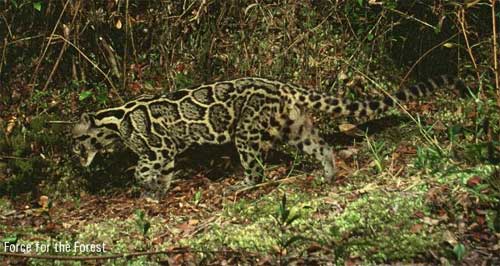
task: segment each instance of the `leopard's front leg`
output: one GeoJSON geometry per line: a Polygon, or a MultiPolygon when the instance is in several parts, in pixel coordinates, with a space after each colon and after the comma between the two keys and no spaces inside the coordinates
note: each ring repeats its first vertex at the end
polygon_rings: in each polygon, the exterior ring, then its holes
{"type": "MultiPolygon", "coordinates": [[[[147,197],[151,198],[158,199],[166,193],[170,187],[172,179],[175,177],[174,167],[175,165],[175,160],[171,159],[169,161],[163,160],[151,161],[145,156],[140,158],[135,170],[135,177],[141,187],[145,189],[145,190],[142,194],[147,197]]],[[[161,158],[159,155],[157,158],[161,158]]]]}

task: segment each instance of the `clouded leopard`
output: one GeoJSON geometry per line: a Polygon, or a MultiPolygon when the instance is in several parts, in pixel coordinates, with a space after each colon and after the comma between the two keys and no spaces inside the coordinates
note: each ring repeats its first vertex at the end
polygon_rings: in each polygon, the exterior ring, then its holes
{"type": "Polygon", "coordinates": [[[335,174],[334,150],[321,138],[306,111],[310,108],[336,116],[372,116],[383,112],[395,105],[395,100],[406,101],[428,95],[436,89],[453,85],[463,91],[463,83],[445,76],[441,76],[397,91],[392,98],[388,96],[380,100],[351,101],[326,95],[295,85],[268,79],[248,77],[202,85],[157,96],[145,95],[118,107],[105,109],[92,113],[84,113],[79,121],[73,128],[74,152],[78,155],[83,166],[89,166],[97,152],[105,152],[115,141],[121,141],[140,157],[135,170],[135,179],[150,193],[158,197],[168,190],[173,176],[176,157],[191,146],[197,144],[222,144],[231,142],[235,144],[248,183],[260,182],[263,175],[259,162],[262,154],[278,141],[285,142],[315,157],[323,166],[326,179],[331,179],[335,174]]]}

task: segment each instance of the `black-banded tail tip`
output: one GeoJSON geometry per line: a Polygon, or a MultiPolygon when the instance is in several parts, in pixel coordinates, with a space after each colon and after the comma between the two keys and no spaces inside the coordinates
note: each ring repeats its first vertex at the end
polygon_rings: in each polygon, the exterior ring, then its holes
{"type": "Polygon", "coordinates": [[[447,87],[453,86],[453,91],[454,89],[458,93],[460,97],[464,98],[470,96],[469,91],[464,81],[461,79],[457,77],[449,75],[441,75],[440,77],[436,79],[437,83],[441,83],[440,85],[449,86],[447,87]]]}
{"type": "Polygon", "coordinates": [[[447,74],[444,74],[434,79],[438,86],[440,87],[444,86],[448,86],[454,84],[455,77],[447,74]]]}

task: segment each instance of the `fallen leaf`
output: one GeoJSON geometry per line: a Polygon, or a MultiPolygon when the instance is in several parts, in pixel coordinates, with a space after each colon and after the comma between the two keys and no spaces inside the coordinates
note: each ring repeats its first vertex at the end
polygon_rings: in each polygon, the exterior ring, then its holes
{"type": "Polygon", "coordinates": [[[356,128],[356,125],[352,124],[344,123],[345,124],[340,124],[339,127],[340,131],[343,132],[350,131],[356,128]]]}
{"type": "Polygon", "coordinates": [[[416,147],[414,146],[404,145],[400,145],[396,150],[397,153],[406,154],[416,154],[416,147]]]}
{"type": "Polygon", "coordinates": [[[312,253],[317,252],[323,249],[322,246],[317,243],[312,243],[307,249],[308,253],[312,253]]]}
{"type": "Polygon", "coordinates": [[[141,92],[140,91],[142,88],[141,84],[140,84],[137,82],[130,82],[129,85],[130,90],[131,90],[135,93],[141,92]]]}
{"type": "Polygon", "coordinates": [[[176,227],[181,230],[183,234],[187,234],[191,233],[194,229],[195,227],[189,224],[189,222],[188,222],[181,224],[176,227]]]}
{"type": "Polygon", "coordinates": [[[340,71],[338,75],[337,74],[337,78],[340,82],[341,81],[348,79],[348,77],[345,73],[344,71],[340,71]]]}
{"type": "Polygon", "coordinates": [[[62,225],[64,229],[68,229],[71,228],[72,224],[63,222],[62,225]]]}
{"type": "Polygon", "coordinates": [[[47,232],[56,232],[58,231],[60,226],[57,224],[53,222],[50,222],[45,226],[44,231],[47,232]]]}
{"type": "Polygon", "coordinates": [[[437,219],[433,219],[429,217],[424,217],[423,220],[424,223],[430,225],[435,225],[439,224],[440,221],[437,219]]]}
{"type": "Polygon", "coordinates": [[[185,68],[185,64],[180,63],[179,65],[178,63],[175,67],[175,70],[178,72],[182,72],[184,71],[186,67],[185,68]]]}
{"type": "Polygon", "coordinates": [[[452,246],[455,246],[458,242],[455,236],[452,232],[447,230],[446,232],[445,230],[443,237],[447,243],[448,243],[452,246]]]}
{"type": "Polygon", "coordinates": [[[449,218],[448,214],[444,209],[440,209],[439,213],[438,214],[439,217],[437,218],[441,221],[447,221],[449,218]]]}
{"type": "Polygon", "coordinates": [[[13,116],[8,120],[7,125],[5,132],[5,135],[8,136],[11,134],[14,129],[16,122],[17,119],[16,116],[13,116]]]}
{"type": "Polygon", "coordinates": [[[360,149],[352,148],[349,148],[341,150],[337,153],[339,157],[345,160],[346,159],[353,157],[353,156],[358,154],[359,150],[360,149]]]}
{"type": "Polygon", "coordinates": [[[47,209],[48,207],[49,200],[48,196],[43,195],[39,197],[39,199],[38,203],[43,209],[47,209]]]}
{"type": "Polygon", "coordinates": [[[309,182],[313,182],[315,180],[315,176],[311,175],[307,175],[309,176],[306,176],[306,181],[309,182]]]}
{"type": "Polygon", "coordinates": [[[382,1],[370,0],[368,2],[369,5],[383,5],[383,2],[382,1]]]}
{"type": "Polygon", "coordinates": [[[339,131],[347,135],[352,136],[364,136],[365,134],[365,132],[360,129],[355,125],[354,124],[344,123],[345,124],[341,124],[337,127],[339,127],[339,131]]]}
{"type": "Polygon", "coordinates": [[[122,23],[120,19],[118,19],[115,25],[115,26],[117,29],[121,29],[122,27],[122,23]]]}
{"type": "Polygon", "coordinates": [[[476,220],[479,225],[484,225],[485,223],[485,217],[483,216],[477,216],[476,220]]]}
{"type": "Polygon", "coordinates": [[[471,187],[475,187],[476,186],[480,183],[481,183],[481,177],[478,176],[474,176],[470,178],[467,181],[467,185],[471,187]]]}
{"type": "Polygon", "coordinates": [[[423,212],[419,211],[418,211],[414,213],[415,216],[419,218],[423,218],[425,216],[423,212]]]}
{"type": "Polygon", "coordinates": [[[446,131],[448,128],[442,123],[444,122],[438,121],[435,124],[434,122],[433,129],[437,131],[442,132],[446,131]]]}
{"type": "Polygon", "coordinates": [[[164,241],[163,242],[163,237],[158,237],[152,240],[152,242],[153,245],[159,245],[163,243],[164,241]]]}
{"type": "Polygon", "coordinates": [[[416,233],[420,232],[423,227],[423,224],[414,224],[410,229],[410,230],[412,233],[416,233]]]}
{"type": "Polygon", "coordinates": [[[443,43],[443,47],[448,48],[452,48],[456,46],[456,44],[454,43],[450,43],[448,42],[444,44],[443,43]]]}
{"type": "Polygon", "coordinates": [[[481,237],[482,238],[480,233],[476,232],[473,232],[471,235],[474,240],[478,242],[481,241],[481,237]]]}
{"type": "Polygon", "coordinates": [[[422,104],[418,107],[420,107],[420,112],[425,113],[427,113],[431,111],[433,106],[432,105],[427,103],[428,104],[422,104]]]}

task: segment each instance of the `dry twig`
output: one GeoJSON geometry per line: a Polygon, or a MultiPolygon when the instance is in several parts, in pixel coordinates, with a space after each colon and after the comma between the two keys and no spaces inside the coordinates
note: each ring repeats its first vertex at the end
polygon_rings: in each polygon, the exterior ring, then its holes
{"type": "Polygon", "coordinates": [[[492,35],[493,47],[493,55],[495,82],[495,87],[497,95],[497,104],[499,108],[500,106],[500,70],[498,66],[498,57],[499,59],[497,44],[497,39],[496,18],[495,5],[496,1],[495,0],[491,0],[491,7],[492,25],[492,29],[493,37],[492,35]]]}
{"type": "Polygon", "coordinates": [[[477,64],[476,65],[476,60],[471,48],[468,37],[466,28],[465,9],[461,8],[458,13],[457,15],[460,26],[462,30],[462,34],[464,38],[467,50],[468,53],[475,70],[477,77],[478,83],[480,79],[480,76],[477,64]]]}
{"type": "MultiPolygon", "coordinates": [[[[61,60],[66,50],[68,43],[64,42],[55,63],[48,77],[42,90],[42,91],[46,91],[50,82],[51,82],[53,76],[58,67],[61,60]]],[[[77,3],[76,10],[74,13],[70,26],[74,25],[75,20],[80,8],[80,2],[78,1],[77,3]]],[[[63,23],[64,32],[66,39],[70,37],[65,35],[69,35],[69,28],[65,25],[63,23]]]]}
{"type": "Polygon", "coordinates": [[[129,30],[129,0],[125,0],[125,35],[124,46],[122,66],[122,72],[123,70],[122,78],[123,82],[122,84],[122,88],[125,89],[127,84],[127,54],[129,30]]]}
{"type": "Polygon", "coordinates": [[[0,256],[11,257],[18,257],[36,259],[56,260],[73,261],[101,260],[114,259],[125,259],[142,256],[158,255],[163,254],[170,255],[191,252],[187,249],[173,249],[175,250],[153,251],[141,252],[137,252],[125,254],[102,255],[86,256],[74,256],[52,255],[42,255],[27,253],[18,253],[0,252],[0,256]]]}
{"type": "Polygon", "coordinates": [[[55,36],[55,32],[58,27],[63,15],[65,12],[66,8],[70,1],[71,0],[67,0],[65,4],[64,5],[63,9],[60,14],[56,23],[51,33],[40,57],[38,61],[34,71],[31,79],[30,84],[33,84],[36,78],[38,71],[39,68],[52,41],[54,36],[55,36]]]}

